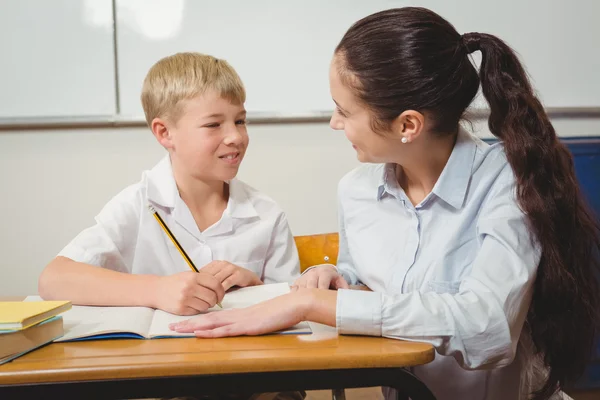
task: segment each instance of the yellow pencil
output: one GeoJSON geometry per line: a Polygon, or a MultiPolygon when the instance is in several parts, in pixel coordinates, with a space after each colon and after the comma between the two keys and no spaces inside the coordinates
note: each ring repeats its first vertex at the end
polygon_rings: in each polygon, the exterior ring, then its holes
{"type": "MultiPolygon", "coordinates": [[[[191,269],[195,272],[200,272],[196,267],[193,262],[182,247],[163,220],[157,212],[152,205],[148,205],[148,208],[167,235],[171,240],[191,269]]],[[[222,308],[221,302],[216,304],[222,308]]]]}

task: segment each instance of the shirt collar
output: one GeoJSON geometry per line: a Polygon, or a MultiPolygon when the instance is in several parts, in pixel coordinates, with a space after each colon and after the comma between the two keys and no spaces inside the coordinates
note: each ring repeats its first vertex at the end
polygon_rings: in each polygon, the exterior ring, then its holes
{"type": "Polygon", "coordinates": [[[461,127],[458,134],[457,139],[450,157],[445,166],[432,191],[437,196],[456,209],[462,208],[472,174],[473,166],[477,145],[474,138],[465,130],[461,127]]]}
{"type": "Polygon", "coordinates": [[[238,219],[248,219],[258,217],[258,214],[247,195],[242,183],[235,179],[225,182],[229,184],[229,198],[226,208],[218,222],[209,227],[201,234],[198,230],[192,215],[181,199],[178,200],[182,205],[175,210],[175,220],[184,226],[191,233],[199,238],[203,235],[206,236],[215,236],[233,233],[236,225],[234,221],[238,219]]]}
{"type": "MultiPolygon", "coordinates": [[[[175,221],[195,237],[200,239],[203,235],[199,230],[189,209],[180,197],[173,174],[170,159],[166,155],[154,168],[147,172],[147,199],[159,206],[172,209],[175,221]]],[[[234,219],[245,219],[259,216],[251,201],[244,185],[236,179],[229,180],[229,197],[227,206],[219,222],[211,226],[204,232],[205,236],[215,236],[234,232],[234,219]]]]}
{"type": "Polygon", "coordinates": [[[241,219],[258,217],[259,215],[251,201],[245,188],[241,182],[234,178],[228,182],[229,184],[229,199],[225,213],[229,215],[233,218],[241,219]]]}
{"type": "MultiPolygon", "coordinates": [[[[147,173],[147,198],[154,203],[167,208],[175,208],[176,200],[179,196],[177,186],[175,181],[169,156],[165,156],[158,164],[147,173]]],[[[258,214],[252,203],[244,186],[241,182],[234,178],[227,182],[229,185],[229,198],[225,214],[233,218],[250,218],[257,217],[258,214]]]]}
{"type": "Polygon", "coordinates": [[[147,185],[146,194],[148,200],[158,205],[169,208],[175,208],[175,201],[178,196],[178,192],[175,180],[173,174],[169,156],[167,155],[155,166],[149,171],[146,174],[147,185]]]}
{"type": "MultiPolygon", "coordinates": [[[[470,181],[477,144],[474,139],[467,131],[460,127],[456,142],[449,158],[432,191],[435,195],[456,209],[460,209],[463,205],[467,190],[470,181]]],[[[381,200],[386,193],[393,194],[398,185],[395,170],[395,164],[385,164],[378,185],[377,201],[381,200]]]]}
{"type": "Polygon", "coordinates": [[[397,181],[396,174],[396,164],[388,163],[383,166],[383,170],[380,176],[378,186],[377,201],[380,201],[386,193],[393,195],[394,190],[399,186],[397,181]]]}

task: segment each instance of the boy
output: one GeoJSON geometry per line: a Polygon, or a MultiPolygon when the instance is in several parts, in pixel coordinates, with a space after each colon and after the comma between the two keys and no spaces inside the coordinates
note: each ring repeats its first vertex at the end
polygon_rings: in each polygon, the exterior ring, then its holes
{"type": "Polygon", "coordinates": [[[225,291],[233,286],[248,286],[276,282],[293,282],[299,275],[299,262],[296,247],[284,213],[272,200],[235,178],[249,142],[245,122],[245,91],[239,76],[227,62],[200,53],[179,53],[156,62],[144,80],[141,98],[147,122],[158,142],[168,151],[168,155],[151,170],[144,173],[140,182],[127,188],[109,201],[96,218],[96,224],[80,233],[45,269],[39,279],[39,293],[45,299],[69,299],[76,305],[146,306],[181,315],[192,315],[206,310],[222,300],[225,291]],[[191,271],[181,255],[149,211],[147,206],[152,206],[162,218],[200,271],[196,273],[191,271]]]}

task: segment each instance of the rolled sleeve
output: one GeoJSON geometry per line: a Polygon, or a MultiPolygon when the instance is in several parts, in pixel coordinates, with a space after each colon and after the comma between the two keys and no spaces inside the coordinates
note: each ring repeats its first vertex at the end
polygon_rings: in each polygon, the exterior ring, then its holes
{"type": "Polygon", "coordinates": [[[121,192],[107,203],[96,218],[96,224],[83,230],[66,246],[59,252],[58,256],[66,257],[74,261],[122,272],[130,272],[134,256],[140,219],[141,204],[139,187],[134,185],[121,192]]]}
{"type": "Polygon", "coordinates": [[[64,248],[60,252],[58,256],[66,257],[74,261],[113,270],[120,272],[131,272],[115,242],[107,233],[99,223],[93,226],[84,230],[64,248]]]}
{"type": "Polygon", "coordinates": [[[85,263],[93,265],[97,265],[98,261],[98,258],[94,252],[89,252],[82,248],[81,245],[74,241],[72,241],[59,252],[58,256],[64,257],[68,258],[77,262],[85,263]]]}
{"type": "Polygon", "coordinates": [[[359,335],[378,336],[382,336],[382,306],[383,302],[381,293],[356,290],[339,289],[337,295],[337,305],[336,324],[339,334],[359,335]]]}

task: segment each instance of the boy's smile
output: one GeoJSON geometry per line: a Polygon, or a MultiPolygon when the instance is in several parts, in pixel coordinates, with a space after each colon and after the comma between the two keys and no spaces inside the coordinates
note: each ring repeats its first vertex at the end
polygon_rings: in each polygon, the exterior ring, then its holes
{"type": "Polygon", "coordinates": [[[219,159],[223,160],[227,164],[236,166],[240,164],[241,162],[240,151],[235,151],[237,152],[230,152],[223,155],[219,156],[219,159]]]}

